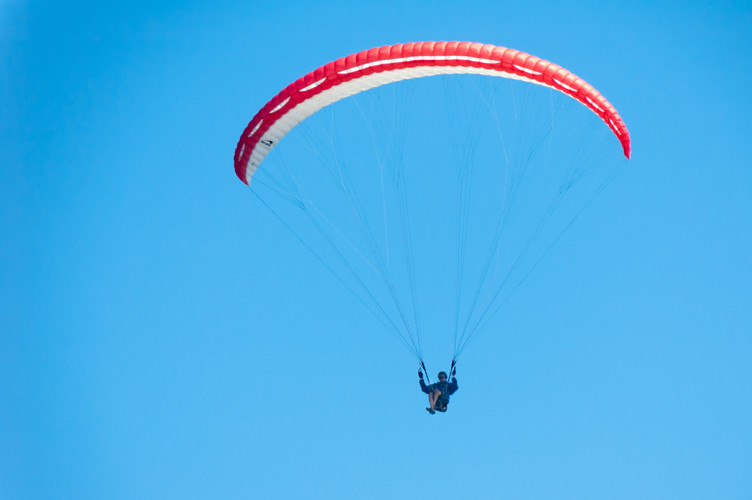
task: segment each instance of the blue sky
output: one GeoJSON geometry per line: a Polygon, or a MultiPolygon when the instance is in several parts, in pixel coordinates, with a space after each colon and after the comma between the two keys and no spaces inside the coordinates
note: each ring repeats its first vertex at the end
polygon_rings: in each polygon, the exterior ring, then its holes
{"type": "Polygon", "coordinates": [[[292,2],[79,3],[3,1],[0,5],[0,297],[4,305],[0,321],[0,492],[2,498],[410,498],[750,498],[752,490],[752,176],[748,137],[752,8],[746,2],[526,2],[522,3],[382,2],[368,4],[292,2]],[[232,171],[235,141],[257,109],[289,82],[336,57],[383,44],[444,39],[479,41],[522,50],[560,64],[592,83],[616,106],[633,136],[633,158],[508,302],[495,333],[481,335],[463,356],[458,372],[461,387],[447,414],[430,418],[417,385],[414,360],[309,253],[264,210],[232,171]]]}

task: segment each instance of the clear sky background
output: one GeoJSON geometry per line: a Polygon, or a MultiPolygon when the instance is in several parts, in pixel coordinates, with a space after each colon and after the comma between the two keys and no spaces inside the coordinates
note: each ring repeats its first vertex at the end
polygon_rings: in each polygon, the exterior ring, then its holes
{"type": "Polygon", "coordinates": [[[752,495],[752,161],[749,144],[752,5],[748,2],[373,2],[101,2],[31,2],[3,0],[0,9],[0,498],[403,498],[750,499],[752,495]],[[430,417],[417,387],[414,361],[333,277],[266,212],[232,172],[235,141],[258,108],[293,79],[337,57],[379,45],[417,40],[474,40],[522,50],[560,64],[592,83],[616,106],[633,136],[633,160],[513,297],[498,333],[482,335],[468,350],[457,372],[461,387],[448,414],[430,417]]]}

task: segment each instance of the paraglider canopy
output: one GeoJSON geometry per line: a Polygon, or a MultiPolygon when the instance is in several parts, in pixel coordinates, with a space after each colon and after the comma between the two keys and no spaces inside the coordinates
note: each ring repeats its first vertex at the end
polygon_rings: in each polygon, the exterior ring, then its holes
{"type": "Polygon", "coordinates": [[[527,81],[556,89],[578,100],[602,118],[620,141],[625,157],[630,158],[631,150],[629,134],[625,125],[613,106],[592,86],[560,66],[520,51],[487,44],[456,42],[425,42],[390,45],[359,52],[326,64],[293,82],[262,107],[247,126],[237,145],[235,156],[235,170],[241,180],[249,185],[253,174],[270,150],[294,127],[306,118],[327,105],[354,94],[385,84],[407,79],[443,74],[481,74],[527,81]]]}

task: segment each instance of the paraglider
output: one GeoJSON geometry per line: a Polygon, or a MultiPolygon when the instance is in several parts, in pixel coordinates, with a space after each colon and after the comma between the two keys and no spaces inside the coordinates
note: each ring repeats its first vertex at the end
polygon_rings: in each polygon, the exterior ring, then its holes
{"type": "MultiPolygon", "coordinates": [[[[259,200],[419,361],[422,391],[429,394],[429,412],[446,411],[447,397],[457,390],[454,365],[468,343],[478,335],[596,195],[602,191],[613,176],[603,172],[604,156],[588,152],[593,142],[590,121],[581,135],[561,139],[571,152],[557,142],[553,133],[573,134],[576,129],[561,120],[559,96],[584,106],[602,123],[617,141],[625,158],[631,155],[630,134],[616,110],[595,88],[562,67],[517,50],[485,44],[465,42],[425,42],[382,46],[337,59],[297,79],[264,105],[248,123],[236,147],[234,159],[235,174],[250,187],[259,200]],[[479,103],[449,114],[448,127],[460,129],[449,141],[436,138],[436,147],[454,151],[456,174],[448,175],[434,161],[406,168],[408,134],[398,128],[411,115],[402,101],[363,106],[355,99],[358,115],[364,117],[375,150],[371,155],[358,150],[353,160],[342,160],[349,143],[341,147],[336,141],[334,110],[324,125],[323,140],[309,139],[305,146],[285,152],[302,155],[290,168],[283,162],[270,168],[263,162],[285,137],[311,116],[350,96],[371,95],[380,86],[444,75],[456,80],[460,74],[515,80],[525,87],[552,88],[555,92],[530,98],[537,107],[518,102],[516,86],[507,91],[488,91],[473,81],[474,90],[452,93],[443,103],[460,106],[463,99],[475,97],[479,103]],[[436,305],[432,319],[448,313],[454,338],[451,369],[452,381],[439,380],[440,388],[423,383],[422,308],[426,301],[436,305]],[[419,283],[436,280],[439,270],[452,266],[454,275],[446,298],[434,297],[440,287],[419,283]],[[410,194],[429,189],[429,175],[444,192],[435,196],[430,207],[410,199],[410,194]],[[496,135],[500,143],[496,153],[486,155],[497,163],[476,161],[485,137],[496,135]],[[455,262],[450,266],[438,265],[423,255],[441,247],[455,262]],[[429,216],[437,218],[436,227],[455,224],[453,230],[424,229],[429,216]],[[496,94],[511,94],[509,110],[501,111],[496,94]],[[415,241],[415,232],[433,240],[424,246],[415,241]],[[388,108],[393,115],[380,130],[379,123],[388,108]],[[312,169],[308,163],[315,158],[324,168],[312,169]],[[528,203],[523,203],[526,185],[530,191],[528,203]],[[459,125],[463,114],[470,115],[465,125],[459,125]],[[480,110],[486,112],[488,125],[484,125],[480,110]],[[530,127],[538,118],[540,130],[530,127]],[[422,264],[431,268],[426,272],[417,268],[422,264]]],[[[349,120],[341,133],[357,134],[349,120]]]]}
{"type": "Polygon", "coordinates": [[[435,414],[436,411],[442,412],[446,412],[448,407],[450,396],[458,390],[458,385],[456,377],[456,370],[453,366],[451,373],[452,377],[451,382],[447,382],[447,373],[442,371],[437,374],[438,382],[433,384],[428,385],[424,382],[423,371],[419,369],[418,374],[421,391],[428,394],[429,402],[429,406],[425,409],[431,414],[435,414]]]}

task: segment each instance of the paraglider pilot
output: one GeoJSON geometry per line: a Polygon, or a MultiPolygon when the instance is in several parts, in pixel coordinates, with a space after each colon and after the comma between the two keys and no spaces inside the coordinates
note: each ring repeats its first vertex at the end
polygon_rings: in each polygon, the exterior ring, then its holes
{"type": "Polygon", "coordinates": [[[452,370],[452,377],[451,382],[447,382],[447,376],[446,372],[441,371],[438,375],[439,382],[428,385],[424,382],[422,368],[418,372],[421,390],[428,395],[430,407],[425,409],[431,414],[435,414],[435,411],[446,412],[449,401],[449,396],[458,390],[458,384],[455,376],[456,370],[453,365],[452,370]]]}

